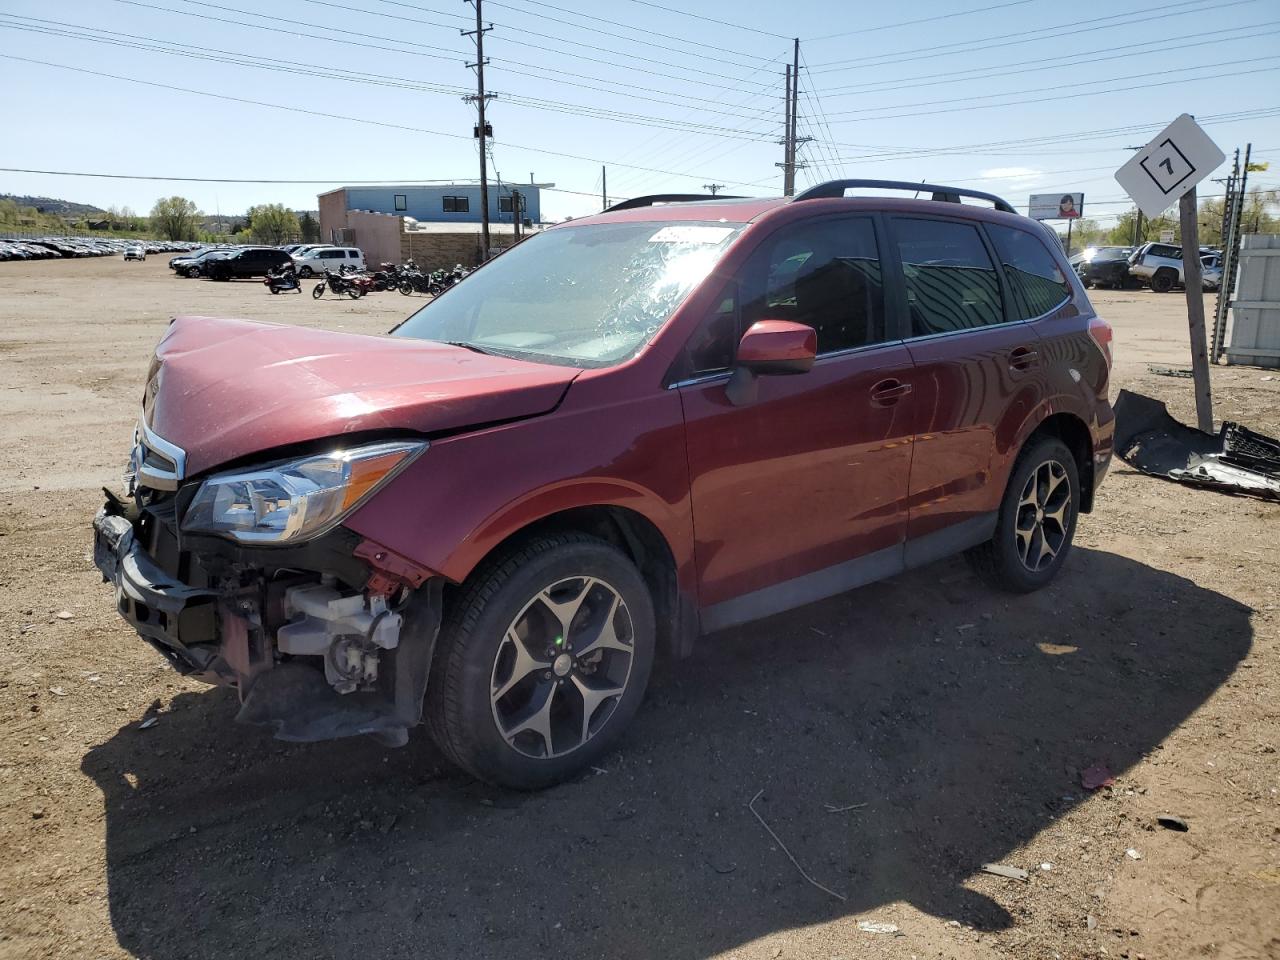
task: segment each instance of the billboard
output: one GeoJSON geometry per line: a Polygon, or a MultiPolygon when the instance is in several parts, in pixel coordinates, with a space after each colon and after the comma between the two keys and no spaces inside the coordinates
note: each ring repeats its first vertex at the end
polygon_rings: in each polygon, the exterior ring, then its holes
{"type": "Polygon", "coordinates": [[[1080,193],[1060,193],[1031,195],[1029,199],[1028,216],[1038,220],[1048,220],[1075,219],[1082,216],[1084,194],[1080,193]]]}

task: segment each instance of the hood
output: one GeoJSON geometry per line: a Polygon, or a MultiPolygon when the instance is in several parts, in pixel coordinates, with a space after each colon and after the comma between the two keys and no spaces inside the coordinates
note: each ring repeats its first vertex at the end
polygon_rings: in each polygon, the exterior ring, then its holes
{"type": "Polygon", "coordinates": [[[361,335],[242,320],[189,316],[176,318],[158,347],[144,398],[144,418],[154,433],[185,450],[187,476],[254,453],[290,444],[380,429],[401,429],[427,434],[481,424],[535,416],[552,410],[581,370],[481,354],[445,344],[402,338],[361,335]]]}

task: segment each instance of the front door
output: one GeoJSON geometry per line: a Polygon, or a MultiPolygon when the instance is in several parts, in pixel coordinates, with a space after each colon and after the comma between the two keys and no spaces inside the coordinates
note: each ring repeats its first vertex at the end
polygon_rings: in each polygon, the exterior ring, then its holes
{"type": "Polygon", "coordinates": [[[875,218],[840,216],[783,227],[763,242],[691,344],[693,381],[680,387],[685,418],[703,629],[714,629],[823,598],[901,569],[906,525],[905,501],[912,450],[914,367],[887,309],[880,260],[880,229],[875,218]],[[736,341],[750,324],[762,319],[782,319],[812,325],[818,333],[818,359],[809,373],[758,377],[756,398],[738,407],[729,401],[725,387],[736,341]]]}

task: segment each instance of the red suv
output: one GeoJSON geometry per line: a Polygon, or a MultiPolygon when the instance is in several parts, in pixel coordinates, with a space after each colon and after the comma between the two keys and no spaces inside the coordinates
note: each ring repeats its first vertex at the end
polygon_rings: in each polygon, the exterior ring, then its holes
{"type": "Polygon", "coordinates": [[[788,199],[633,200],[524,240],[379,338],[239,320],[185,317],[173,321],[150,365],[125,498],[111,497],[95,521],[95,561],[114,588],[119,612],[180,671],[239,689],[241,721],[269,726],[286,741],[370,734],[397,746],[423,717],[444,753],[478,778],[529,788],[565,779],[610,749],[638,709],[656,653],[686,654],[697,635],[790,609],[964,550],[991,582],[1019,592],[1042,587],[1058,573],[1110,462],[1114,418],[1108,400],[1111,330],[1094,312],[1052,233],[995,197],[944,186],[837,180],[788,199]],[[844,196],[848,188],[932,191],[931,200],[844,196]]]}

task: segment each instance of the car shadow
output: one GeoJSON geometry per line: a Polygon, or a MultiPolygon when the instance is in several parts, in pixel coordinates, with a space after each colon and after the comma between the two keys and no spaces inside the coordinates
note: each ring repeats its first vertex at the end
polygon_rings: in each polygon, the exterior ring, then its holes
{"type": "Polygon", "coordinates": [[[236,698],[224,690],[184,694],[146,731],[133,721],[86,755],[82,767],[104,791],[110,915],[119,943],[134,955],[153,958],[259,955],[294,956],[708,956],[778,931],[869,911],[896,900],[986,930],[1010,926],[1013,918],[995,901],[962,884],[984,863],[1004,859],[1085,798],[1078,771],[1101,760],[1119,774],[1153,750],[1230,676],[1252,642],[1248,607],[1183,578],[1107,552],[1078,548],[1058,582],[1037,594],[1015,597],[983,588],[960,561],[947,561],[783,616],[704,639],[690,660],[661,668],[634,728],[618,751],[578,781],[536,794],[516,794],[477,784],[445,765],[421,730],[402,751],[364,740],[289,746],[232,723],[236,698]],[[848,897],[840,901],[805,883],[746,806],[763,789],[756,808],[813,878],[848,897]]]}

